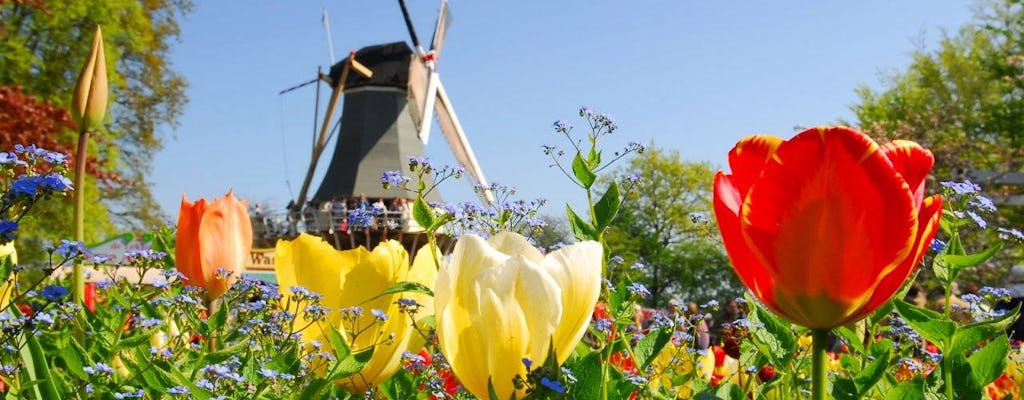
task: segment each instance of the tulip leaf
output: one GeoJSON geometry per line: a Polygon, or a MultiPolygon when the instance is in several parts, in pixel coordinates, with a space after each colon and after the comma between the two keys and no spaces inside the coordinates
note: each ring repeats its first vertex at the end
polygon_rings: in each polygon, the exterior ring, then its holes
{"type": "Polygon", "coordinates": [[[968,357],[968,363],[971,367],[972,375],[979,387],[983,387],[994,381],[1006,370],[1007,356],[1010,350],[1010,346],[1007,336],[1003,335],[999,335],[980,350],[968,357]]]}
{"type": "Polygon", "coordinates": [[[951,340],[956,330],[956,323],[947,319],[943,315],[933,311],[915,306],[904,301],[900,300],[893,303],[897,311],[907,324],[920,334],[921,336],[935,344],[941,349],[951,340]]]}
{"type": "Polygon", "coordinates": [[[434,224],[434,214],[428,205],[424,202],[422,198],[417,198],[413,205],[412,213],[413,217],[417,224],[426,229],[432,227],[434,224]]]}
{"type": "Polygon", "coordinates": [[[975,348],[980,343],[998,335],[1002,335],[1007,329],[1016,319],[1019,314],[1020,304],[1011,311],[998,318],[993,320],[970,324],[959,328],[953,336],[952,345],[946,352],[956,354],[975,348]]]}
{"type": "Polygon", "coordinates": [[[311,381],[305,388],[296,398],[301,399],[309,399],[320,398],[319,394],[331,381],[327,379],[314,377],[311,381]]]}
{"type": "Polygon", "coordinates": [[[399,282],[387,288],[383,291],[373,297],[361,302],[365,303],[387,295],[398,293],[403,293],[407,292],[420,293],[433,297],[434,295],[433,291],[428,287],[420,283],[411,281],[402,281],[404,282],[399,282]]]}
{"type": "Polygon", "coordinates": [[[596,179],[596,175],[583,159],[580,153],[577,153],[573,160],[572,167],[573,172],[579,183],[586,189],[590,189],[596,179]]]}
{"type": "Polygon", "coordinates": [[[634,353],[638,362],[638,370],[645,370],[669,342],[672,337],[672,333],[667,329],[658,329],[650,332],[644,337],[638,341],[634,349],[634,353]]]}
{"type": "Polygon", "coordinates": [[[578,240],[584,241],[589,240],[596,240],[597,236],[595,228],[576,214],[567,203],[566,209],[571,230],[578,240]]]}
{"type": "Polygon", "coordinates": [[[621,204],[621,194],[617,183],[613,181],[603,195],[594,206],[596,230],[598,232],[603,232],[611,223],[619,211],[621,204]]]}
{"type": "Polygon", "coordinates": [[[40,344],[36,335],[28,334],[24,335],[25,345],[20,350],[24,368],[33,384],[31,389],[35,399],[42,400],[57,399],[61,398],[52,379],[43,348],[40,344]]]}

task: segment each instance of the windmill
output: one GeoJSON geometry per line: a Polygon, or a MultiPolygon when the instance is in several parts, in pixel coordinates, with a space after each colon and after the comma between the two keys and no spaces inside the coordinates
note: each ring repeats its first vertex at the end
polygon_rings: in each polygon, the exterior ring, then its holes
{"type": "MultiPolygon", "coordinates": [[[[364,47],[331,67],[330,73],[322,77],[332,88],[331,98],[297,204],[305,203],[317,161],[325,147],[334,110],[341,94],[345,96],[340,119],[340,128],[331,162],[328,167],[323,181],[313,196],[314,201],[365,194],[368,198],[387,198],[395,196],[395,192],[386,192],[380,184],[381,172],[388,170],[405,170],[410,157],[423,155],[434,115],[438,120],[439,128],[447,140],[456,158],[477,183],[486,188],[487,183],[437,72],[437,63],[449,21],[447,0],[442,1],[429,52],[424,51],[420,44],[404,1],[398,0],[415,49],[401,41],[364,47]]],[[[492,195],[484,191],[484,201],[493,201],[492,195]]]]}

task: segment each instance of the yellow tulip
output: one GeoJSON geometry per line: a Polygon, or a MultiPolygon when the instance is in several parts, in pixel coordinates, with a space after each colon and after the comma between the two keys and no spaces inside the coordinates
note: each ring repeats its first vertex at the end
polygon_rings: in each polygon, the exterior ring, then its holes
{"type": "Polygon", "coordinates": [[[523,397],[525,391],[515,388],[513,381],[516,376],[525,377],[527,371],[522,360],[528,359],[538,365],[545,362],[552,342],[558,363],[564,362],[572,352],[587,328],[600,291],[601,279],[602,245],[592,241],[577,243],[557,250],[545,256],[520,235],[512,233],[500,233],[487,241],[475,235],[467,235],[459,239],[449,260],[439,271],[435,293],[435,303],[438,339],[442,352],[465,388],[480,398],[488,398],[488,380],[492,383],[498,398],[523,397]]]}
{"type": "MultiPolygon", "coordinates": [[[[14,276],[12,273],[0,286],[0,310],[6,309],[11,299],[15,284],[14,276]]],[[[0,262],[5,262],[9,258],[11,265],[15,265],[18,263],[16,250],[12,241],[0,246],[0,262]]]]}
{"type": "Polygon", "coordinates": [[[82,69],[73,93],[71,113],[80,130],[87,129],[93,129],[99,126],[106,112],[108,97],[108,84],[106,66],[101,28],[97,25],[91,52],[82,69]]]}
{"type": "Polygon", "coordinates": [[[437,275],[437,269],[428,248],[422,248],[410,267],[408,253],[399,242],[392,240],[380,243],[372,252],[362,247],[351,250],[339,251],[318,237],[303,234],[291,241],[278,241],[275,251],[275,270],[283,302],[289,305],[289,311],[296,314],[296,327],[306,327],[301,331],[303,341],[307,344],[314,340],[329,346],[327,335],[328,324],[342,333],[354,353],[373,348],[372,358],[358,374],[337,383],[354,393],[361,393],[389,378],[399,368],[403,351],[416,353],[426,341],[415,329],[408,313],[401,312],[397,301],[401,299],[413,300],[422,306],[415,315],[416,319],[433,315],[433,308],[426,294],[407,292],[377,297],[381,292],[399,282],[409,281],[432,287],[437,275]],[[304,310],[289,301],[294,286],[300,286],[321,295],[321,305],[330,309],[324,321],[307,327],[308,321],[304,320],[304,310]],[[356,319],[344,319],[340,310],[359,306],[365,311],[356,319]],[[388,318],[380,323],[370,310],[381,310],[388,318]],[[349,337],[352,332],[368,327],[375,327],[349,337]]]}

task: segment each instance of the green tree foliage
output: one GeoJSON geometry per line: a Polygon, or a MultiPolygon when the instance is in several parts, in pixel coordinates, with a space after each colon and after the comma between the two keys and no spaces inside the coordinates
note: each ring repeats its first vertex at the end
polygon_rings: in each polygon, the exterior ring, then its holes
{"type": "MultiPolygon", "coordinates": [[[[936,50],[918,49],[907,69],[887,77],[881,89],[876,90],[865,85],[856,90],[860,101],[852,107],[859,125],[869,134],[880,139],[906,139],[916,141],[932,151],[937,157],[930,190],[937,191],[939,181],[961,179],[966,171],[1022,172],[1024,167],[1024,52],[1024,0],[994,0],[983,4],[975,19],[952,34],[945,35],[936,50]]],[[[997,284],[1007,268],[1019,258],[1019,254],[1003,251],[1002,256],[965,278],[980,284],[997,284]]],[[[1006,206],[990,219],[993,224],[1018,228],[1024,223],[1024,209],[1006,206]]],[[[981,182],[986,195],[996,197],[1024,193],[1024,188],[981,182]]],[[[974,249],[982,249],[998,239],[993,235],[970,242],[974,249]]]]}
{"type": "Polygon", "coordinates": [[[530,236],[534,241],[536,246],[545,249],[551,249],[561,244],[567,244],[574,241],[573,236],[568,225],[568,222],[565,217],[558,217],[550,215],[541,215],[540,218],[545,222],[545,226],[539,232],[530,236]]]}
{"type": "MultiPolygon", "coordinates": [[[[110,175],[87,186],[86,190],[97,190],[113,221],[127,229],[143,229],[161,221],[163,214],[152,197],[146,178],[154,153],[161,148],[160,128],[176,126],[186,100],[184,79],[172,70],[168,61],[170,46],[179,34],[178,19],[192,7],[190,0],[113,0],[100,2],[85,0],[37,1],[0,1],[0,82],[0,86],[20,86],[27,94],[65,108],[69,105],[77,75],[86,57],[95,25],[103,25],[111,92],[110,105],[104,130],[91,145],[95,156],[110,175]]],[[[76,133],[70,130],[53,132],[60,142],[73,145],[76,133]]],[[[8,148],[14,143],[0,143],[0,147],[8,148]]]]}
{"type": "Polygon", "coordinates": [[[741,293],[742,286],[731,269],[721,246],[717,228],[709,218],[712,214],[712,186],[714,171],[710,163],[683,161],[677,151],[657,148],[652,144],[645,152],[637,155],[612,175],[620,182],[635,174],[641,178],[630,192],[618,218],[613,222],[608,233],[610,252],[623,258],[623,263],[608,267],[613,280],[630,279],[643,283],[652,293],[646,300],[648,306],[665,306],[671,299],[704,302],[711,299],[729,299],[741,293]]]}

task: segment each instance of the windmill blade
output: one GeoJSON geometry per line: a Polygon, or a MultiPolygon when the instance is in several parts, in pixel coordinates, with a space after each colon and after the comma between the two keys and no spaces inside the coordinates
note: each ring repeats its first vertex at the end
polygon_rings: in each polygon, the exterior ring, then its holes
{"type": "Polygon", "coordinates": [[[406,26],[411,38],[413,45],[419,55],[422,56],[424,52],[421,46],[409,13],[404,0],[399,0],[399,4],[403,14],[404,19],[406,26]]]}
{"type": "Polygon", "coordinates": [[[410,106],[407,108],[417,130],[421,127],[424,111],[423,106],[425,102],[429,76],[429,70],[421,57],[413,56],[411,58],[408,83],[408,101],[410,106]]]}
{"type": "Polygon", "coordinates": [[[418,132],[418,136],[424,145],[428,143],[431,128],[432,118],[439,96],[440,90],[440,80],[435,68],[433,62],[427,62],[428,77],[426,89],[423,95],[424,101],[421,108],[421,118],[418,132]]]}
{"type": "Polygon", "coordinates": [[[471,148],[460,123],[452,107],[449,99],[441,83],[437,80],[437,98],[435,104],[440,128],[453,152],[455,157],[484,189],[483,194],[484,200],[489,204],[494,201],[493,193],[486,189],[489,185],[483,173],[471,148]]]}
{"type": "Polygon", "coordinates": [[[441,51],[446,34],[451,21],[450,11],[447,0],[442,0],[442,1],[431,44],[430,49],[435,55],[435,59],[441,51]]]}

